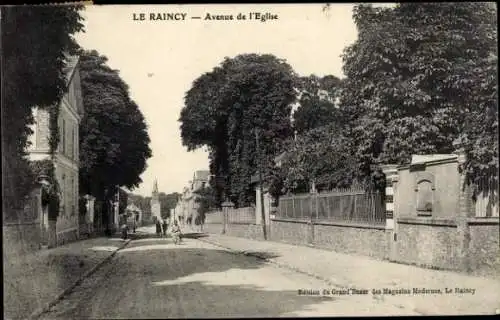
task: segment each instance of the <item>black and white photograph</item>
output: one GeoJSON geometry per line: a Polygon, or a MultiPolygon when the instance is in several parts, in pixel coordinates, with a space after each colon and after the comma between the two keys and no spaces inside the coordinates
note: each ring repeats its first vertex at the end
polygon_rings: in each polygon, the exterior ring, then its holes
{"type": "Polygon", "coordinates": [[[0,40],[3,273],[3,311],[5,319],[160,319],[211,318],[481,315],[500,315],[500,255],[497,6],[495,2],[214,4],[108,5],[75,2],[64,4],[0,6],[0,40]]]}

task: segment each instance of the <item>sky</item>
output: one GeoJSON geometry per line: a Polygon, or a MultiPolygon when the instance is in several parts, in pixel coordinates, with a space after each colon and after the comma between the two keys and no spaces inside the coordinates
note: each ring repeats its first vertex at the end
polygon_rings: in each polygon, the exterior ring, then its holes
{"type": "Polygon", "coordinates": [[[344,48],[356,40],[357,32],[352,16],[353,4],[332,4],[328,11],[323,11],[323,4],[234,5],[162,5],[158,6],[130,5],[108,6],[88,5],[82,15],[85,19],[85,33],[76,34],[75,38],[82,47],[89,50],[94,49],[107,57],[109,66],[120,71],[120,76],[129,85],[131,97],[138,105],[145,117],[151,142],[152,156],[147,162],[147,169],[141,176],[143,183],[131,192],[147,196],[151,194],[154,180],[158,180],[159,191],[167,193],[182,191],[196,170],[208,170],[208,154],[202,149],[190,153],[181,143],[179,115],[184,105],[184,97],[195,79],[217,66],[224,58],[246,53],[269,53],[286,60],[299,75],[333,75],[343,78],[341,54],[344,48]],[[152,13],[156,18],[158,13],[183,13],[186,20],[149,20],[152,13]],[[249,12],[267,13],[278,18],[264,21],[249,19],[249,12]],[[205,20],[207,14],[214,15],[232,15],[234,20],[205,20]],[[246,20],[236,19],[240,13],[246,16],[246,20]],[[193,15],[202,19],[192,19],[193,15]],[[140,20],[142,12],[145,19],[140,20]]]}

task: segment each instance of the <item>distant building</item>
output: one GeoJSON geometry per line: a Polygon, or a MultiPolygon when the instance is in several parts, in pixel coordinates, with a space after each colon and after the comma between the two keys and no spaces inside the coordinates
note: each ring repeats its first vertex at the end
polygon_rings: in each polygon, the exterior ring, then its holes
{"type": "Polygon", "coordinates": [[[129,220],[133,221],[135,220],[136,225],[139,226],[142,224],[143,215],[142,214],[142,210],[133,203],[130,203],[126,208],[126,210],[125,211],[129,220]]]}
{"type": "Polygon", "coordinates": [[[158,185],[157,180],[155,180],[152,193],[151,206],[151,215],[152,219],[156,219],[161,220],[161,207],[159,199],[158,185]]]}
{"type": "Polygon", "coordinates": [[[184,189],[182,200],[183,212],[185,221],[189,221],[194,222],[195,217],[197,216],[197,212],[199,205],[196,201],[198,197],[196,191],[207,186],[209,182],[210,172],[206,170],[199,170],[194,172],[193,176],[193,180],[190,181],[189,187],[184,189]]]}
{"type": "MultiPolygon", "coordinates": [[[[55,227],[55,239],[51,240],[59,244],[69,241],[76,240],[79,236],[79,126],[83,117],[84,111],[79,72],[79,58],[75,56],[66,56],[66,67],[64,71],[66,76],[66,90],[60,103],[60,109],[57,121],[57,127],[60,139],[53,158],[51,156],[49,143],[51,135],[50,125],[51,121],[51,115],[48,109],[35,107],[32,109],[35,122],[31,127],[33,134],[28,138],[31,144],[27,149],[30,161],[51,160],[55,167],[55,176],[60,188],[60,210],[55,227]]],[[[46,229],[49,225],[47,214],[44,212],[42,219],[46,229]]]]}

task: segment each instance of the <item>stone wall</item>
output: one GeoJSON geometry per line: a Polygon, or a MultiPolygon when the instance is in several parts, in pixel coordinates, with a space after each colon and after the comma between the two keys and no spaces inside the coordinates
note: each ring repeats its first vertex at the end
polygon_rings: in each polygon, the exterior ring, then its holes
{"type": "Polygon", "coordinates": [[[57,246],[63,245],[74,241],[79,240],[79,232],[78,227],[77,229],[67,230],[60,232],[57,233],[57,246]]]}
{"type": "Polygon", "coordinates": [[[387,247],[385,227],[369,226],[350,224],[338,224],[327,223],[323,224],[314,224],[314,245],[318,247],[324,248],[344,253],[368,256],[378,259],[385,259],[387,254],[387,247]]]}
{"type": "Polygon", "coordinates": [[[25,223],[6,223],[4,222],[2,230],[3,236],[3,256],[5,260],[14,259],[21,255],[39,250],[41,247],[41,238],[39,225],[37,222],[25,223]]]}
{"type": "Polygon", "coordinates": [[[272,219],[271,226],[271,240],[298,245],[312,245],[316,247],[349,254],[364,255],[380,259],[384,259],[387,254],[385,227],[381,226],[374,226],[350,223],[315,222],[311,224],[307,221],[303,221],[283,219],[272,219]]]}
{"type": "Polygon", "coordinates": [[[490,219],[470,219],[469,222],[470,233],[469,254],[469,266],[472,273],[479,275],[493,275],[500,278],[500,228],[498,218],[494,218],[490,219]]]}
{"type": "MultiPolygon", "coordinates": [[[[235,237],[239,237],[257,240],[263,240],[263,230],[261,225],[251,224],[227,224],[226,229],[226,235],[235,237]]],[[[209,233],[221,234],[223,227],[222,223],[211,223],[203,225],[203,231],[209,233]]],[[[267,229],[267,233],[269,236],[270,232],[269,226],[267,229]]]]}
{"type": "Polygon", "coordinates": [[[427,173],[431,177],[434,189],[432,212],[433,217],[445,218],[454,217],[456,213],[460,190],[460,176],[458,172],[458,164],[457,160],[448,160],[440,162],[438,161],[426,164],[425,168],[421,170],[413,169],[408,166],[398,168],[399,179],[397,183],[395,198],[395,210],[399,216],[410,217],[414,217],[418,216],[416,205],[416,199],[417,195],[416,186],[416,181],[426,178],[427,173]]]}
{"type": "Polygon", "coordinates": [[[396,261],[409,264],[442,269],[458,270],[460,265],[460,255],[459,236],[456,223],[452,220],[446,220],[428,219],[428,221],[422,221],[422,219],[404,219],[402,218],[397,220],[398,226],[398,232],[393,245],[396,245],[397,257],[396,261]]]}
{"type": "Polygon", "coordinates": [[[310,242],[310,225],[308,225],[306,221],[291,220],[279,219],[272,219],[270,228],[271,232],[270,239],[274,241],[279,241],[292,244],[301,245],[306,244],[310,242]]]}

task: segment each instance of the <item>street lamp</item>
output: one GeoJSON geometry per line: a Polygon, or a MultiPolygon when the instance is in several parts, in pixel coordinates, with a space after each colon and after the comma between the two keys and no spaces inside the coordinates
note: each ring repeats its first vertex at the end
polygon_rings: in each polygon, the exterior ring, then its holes
{"type": "Polygon", "coordinates": [[[259,178],[260,200],[261,210],[262,224],[264,240],[267,240],[266,223],[265,210],[264,205],[263,186],[262,163],[261,155],[260,157],[261,151],[260,153],[259,135],[260,131],[259,128],[255,128],[256,147],[258,168],[259,178]]]}

